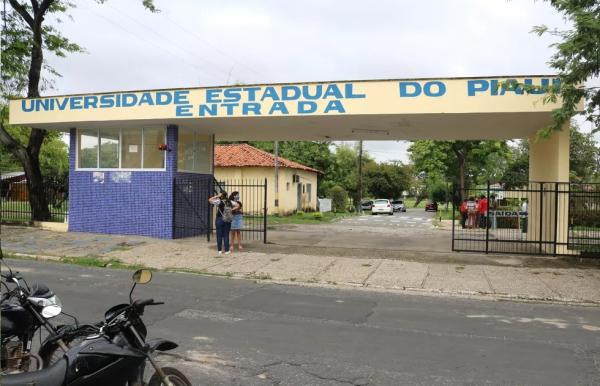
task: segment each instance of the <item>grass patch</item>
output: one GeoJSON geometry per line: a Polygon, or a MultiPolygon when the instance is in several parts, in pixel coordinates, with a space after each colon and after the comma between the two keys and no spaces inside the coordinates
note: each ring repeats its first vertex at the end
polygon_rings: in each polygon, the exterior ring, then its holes
{"type": "Polygon", "coordinates": [[[81,266],[92,267],[105,268],[128,269],[134,270],[143,269],[149,269],[142,264],[127,264],[122,262],[118,259],[112,258],[106,259],[96,256],[72,257],[64,256],[59,259],[59,262],[67,264],[72,264],[81,266]]]}
{"type": "Polygon", "coordinates": [[[258,273],[260,274],[255,274],[250,276],[251,278],[259,280],[271,280],[272,278],[269,274],[265,273],[258,273]]]}
{"type": "Polygon", "coordinates": [[[310,224],[331,223],[347,217],[357,216],[357,213],[336,213],[330,212],[317,214],[318,212],[313,213],[297,212],[295,215],[283,216],[271,215],[267,216],[267,225],[269,229],[273,229],[273,226],[292,224],[310,224]]]}

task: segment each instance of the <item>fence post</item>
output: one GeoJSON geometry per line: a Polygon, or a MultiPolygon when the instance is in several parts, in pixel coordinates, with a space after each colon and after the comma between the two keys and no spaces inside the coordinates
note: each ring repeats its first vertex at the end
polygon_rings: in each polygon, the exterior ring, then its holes
{"type": "Polygon", "coordinates": [[[553,256],[556,256],[557,252],[557,248],[558,226],[558,194],[559,196],[558,182],[554,182],[555,186],[554,193],[555,197],[554,208],[554,233],[553,242],[554,240],[553,247],[553,256]]]}
{"type": "Polygon", "coordinates": [[[484,222],[484,225],[486,229],[486,234],[485,253],[488,254],[489,252],[489,225],[488,227],[489,219],[489,208],[490,204],[489,200],[490,196],[490,183],[488,179],[487,184],[487,193],[486,197],[487,203],[487,207],[486,218],[484,222]]]}
{"type": "MultiPolygon", "coordinates": [[[[206,222],[207,236],[207,242],[210,242],[210,238],[212,230],[211,219],[212,221],[212,204],[208,203],[207,214],[206,222]]],[[[213,177],[209,182],[207,188],[207,199],[208,199],[213,196],[214,189],[214,185],[215,181],[214,176],[213,177]]]]}
{"type": "Polygon", "coordinates": [[[544,228],[543,223],[543,215],[544,209],[543,204],[544,204],[543,200],[544,196],[544,183],[540,182],[540,213],[539,228],[540,226],[539,235],[539,250],[540,254],[543,254],[543,232],[544,228]]]}
{"type": "Polygon", "coordinates": [[[452,199],[452,235],[451,250],[455,252],[455,223],[456,195],[456,184],[453,183],[453,187],[452,192],[453,190],[452,199]]]}
{"type": "Polygon", "coordinates": [[[264,223],[263,225],[264,229],[263,232],[264,232],[263,237],[264,244],[268,243],[267,242],[267,178],[265,178],[264,181],[264,198],[263,219],[264,223]]]}

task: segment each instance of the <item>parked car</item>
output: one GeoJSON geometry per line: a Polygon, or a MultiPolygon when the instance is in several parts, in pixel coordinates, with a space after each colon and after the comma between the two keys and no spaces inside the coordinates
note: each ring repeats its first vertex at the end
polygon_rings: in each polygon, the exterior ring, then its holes
{"type": "Polygon", "coordinates": [[[361,207],[363,211],[371,211],[371,210],[373,206],[373,201],[369,200],[365,201],[362,201],[361,203],[361,207]]]}
{"type": "Polygon", "coordinates": [[[425,206],[425,211],[436,211],[438,210],[438,206],[437,202],[433,201],[428,201],[425,206]]]}
{"type": "Polygon", "coordinates": [[[406,208],[404,202],[401,200],[393,200],[392,203],[393,210],[396,212],[406,212],[406,208]]]}
{"type": "Polygon", "coordinates": [[[386,199],[378,199],[373,202],[372,210],[371,208],[372,214],[373,215],[377,215],[375,214],[382,213],[391,215],[395,214],[391,203],[390,200],[386,199]]]}

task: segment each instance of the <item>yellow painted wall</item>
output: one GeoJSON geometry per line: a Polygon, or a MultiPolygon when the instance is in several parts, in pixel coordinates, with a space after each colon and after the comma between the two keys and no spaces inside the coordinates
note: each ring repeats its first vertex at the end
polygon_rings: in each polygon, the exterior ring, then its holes
{"type": "MultiPolygon", "coordinates": [[[[275,207],[275,173],[274,168],[258,167],[215,167],[215,178],[220,181],[223,180],[238,180],[263,182],[266,177],[267,181],[267,197],[268,213],[273,214],[277,213],[284,214],[289,214],[293,212],[297,209],[297,193],[298,185],[304,186],[304,191],[302,194],[302,205],[303,210],[316,210],[317,202],[317,174],[312,172],[301,170],[286,168],[279,168],[279,208],[275,207]],[[300,175],[300,183],[294,183],[293,179],[294,174],[300,175]],[[310,201],[307,190],[307,184],[311,185],[310,201]]],[[[241,201],[244,202],[244,197],[241,197],[241,201]]]]}

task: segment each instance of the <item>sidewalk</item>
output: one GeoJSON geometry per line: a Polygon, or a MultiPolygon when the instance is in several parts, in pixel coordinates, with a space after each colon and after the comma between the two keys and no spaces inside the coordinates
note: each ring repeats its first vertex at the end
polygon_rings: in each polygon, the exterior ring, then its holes
{"type": "Polygon", "coordinates": [[[310,285],[363,288],[384,291],[404,291],[414,293],[480,297],[495,299],[504,299],[564,302],[581,304],[600,305],[600,270],[593,268],[531,268],[515,266],[443,263],[435,263],[430,256],[424,261],[355,257],[349,248],[347,256],[320,256],[295,253],[291,254],[265,252],[266,246],[262,246],[261,252],[252,251],[252,245],[244,252],[236,252],[230,255],[217,255],[212,244],[208,244],[205,238],[192,238],[176,240],[161,240],[144,237],[52,232],[28,227],[2,226],[2,248],[7,255],[32,256],[43,259],[58,260],[63,257],[89,257],[107,260],[116,259],[128,265],[141,264],[150,268],[193,272],[231,277],[310,285]]]}

